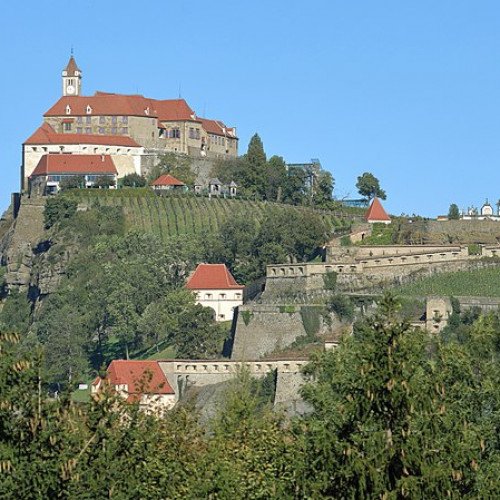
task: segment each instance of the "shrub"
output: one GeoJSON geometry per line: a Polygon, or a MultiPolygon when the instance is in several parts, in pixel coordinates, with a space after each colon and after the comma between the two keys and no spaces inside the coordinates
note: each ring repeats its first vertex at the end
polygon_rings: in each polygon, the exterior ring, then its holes
{"type": "Polygon", "coordinates": [[[68,176],[63,178],[59,184],[59,188],[63,191],[71,189],[85,188],[85,177],[80,175],[75,175],[73,176],[68,176]]]}
{"type": "Polygon", "coordinates": [[[303,326],[305,330],[308,337],[314,337],[318,334],[321,324],[320,318],[322,312],[321,308],[313,306],[303,306],[300,311],[303,326]]]}
{"type": "Polygon", "coordinates": [[[129,174],[123,177],[120,182],[120,185],[124,187],[144,187],[147,185],[147,181],[145,177],[142,176],[135,173],[131,174],[129,174]]]}
{"type": "Polygon", "coordinates": [[[329,300],[328,305],[328,309],[333,312],[343,321],[353,321],[354,315],[355,310],[352,302],[348,297],[341,295],[335,295],[329,300]]]}
{"type": "Polygon", "coordinates": [[[115,185],[115,181],[112,177],[103,175],[104,176],[98,176],[95,181],[94,183],[94,187],[103,188],[107,188],[114,187],[115,185]]]}
{"type": "Polygon", "coordinates": [[[77,202],[62,196],[47,199],[44,211],[44,224],[47,229],[51,227],[55,224],[61,222],[62,220],[71,218],[77,212],[77,202]]]}
{"type": "Polygon", "coordinates": [[[323,279],[324,285],[326,290],[333,291],[335,290],[337,279],[337,273],[333,271],[328,271],[327,273],[323,275],[323,279]]]}
{"type": "Polygon", "coordinates": [[[251,320],[252,316],[253,316],[251,312],[247,310],[241,312],[242,317],[245,325],[248,326],[251,320]]]}

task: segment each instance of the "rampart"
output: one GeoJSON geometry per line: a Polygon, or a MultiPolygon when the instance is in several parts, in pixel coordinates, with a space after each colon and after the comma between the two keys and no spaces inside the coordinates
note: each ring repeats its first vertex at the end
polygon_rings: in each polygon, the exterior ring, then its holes
{"type": "Polygon", "coordinates": [[[275,370],[276,376],[275,406],[288,410],[296,411],[297,406],[302,407],[303,405],[299,392],[304,380],[301,369],[309,362],[303,359],[293,360],[251,361],[239,361],[223,359],[224,360],[169,360],[159,361],[160,366],[174,390],[178,399],[182,397],[186,390],[192,387],[201,387],[231,380],[243,369],[247,369],[253,377],[260,378],[275,370]]]}
{"type": "Polygon", "coordinates": [[[449,272],[484,267],[497,264],[484,258],[500,257],[500,246],[482,246],[480,255],[469,255],[468,247],[462,246],[415,246],[329,247],[327,263],[305,263],[267,266],[265,296],[267,300],[293,296],[295,294],[306,294],[324,290],[327,273],[336,273],[336,291],[341,292],[350,292],[371,291],[382,286],[398,285],[413,281],[418,278],[440,272],[449,272]]]}

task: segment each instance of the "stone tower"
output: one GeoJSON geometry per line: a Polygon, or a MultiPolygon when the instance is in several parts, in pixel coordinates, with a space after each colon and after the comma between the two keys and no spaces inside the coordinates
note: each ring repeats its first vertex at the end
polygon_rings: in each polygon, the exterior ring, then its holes
{"type": "Polygon", "coordinates": [[[77,96],[81,94],[81,82],[82,74],[75,61],[75,60],[72,54],[66,67],[62,72],[63,96],[77,96]]]}

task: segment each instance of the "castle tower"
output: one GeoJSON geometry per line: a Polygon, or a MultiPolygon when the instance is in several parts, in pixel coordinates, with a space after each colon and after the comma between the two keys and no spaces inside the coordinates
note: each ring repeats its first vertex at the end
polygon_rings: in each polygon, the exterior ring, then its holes
{"type": "Polygon", "coordinates": [[[66,67],[62,72],[63,96],[77,96],[81,94],[81,82],[82,74],[75,61],[75,60],[72,54],[66,67]]]}

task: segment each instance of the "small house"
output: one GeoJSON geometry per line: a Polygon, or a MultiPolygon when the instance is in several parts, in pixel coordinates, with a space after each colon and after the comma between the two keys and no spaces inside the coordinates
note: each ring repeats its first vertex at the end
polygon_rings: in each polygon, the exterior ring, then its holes
{"type": "Polygon", "coordinates": [[[194,272],[187,281],[186,288],[196,293],[196,299],[198,303],[205,307],[209,307],[214,310],[216,321],[229,321],[233,319],[235,308],[243,304],[243,294],[244,286],[238,284],[227,268],[225,264],[199,264],[194,272]]]}
{"type": "Polygon", "coordinates": [[[382,205],[379,199],[376,196],[372,201],[365,215],[365,220],[371,224],[375,223],[390,224],[391,220],[382,205]]]}
{"type": "Polygon", "coordinates": [[[110,155],[62,154],[45,154],[40,159],[36,167],[29,178],[32,191],[37,190],[45,192],[40,194],[52,194],[58,192],[62,181],[73,177],[77,177],[82,179],[82,183],[81,187],[93,187],[96,183],[106,181],[109,187],[115,187],[117,179],[117,170],[113,161],[110,155]]]}
{"type": "Polygon", "coordinates": [[[145,360],[113,360],[107,368],[107,374],[105,378],[97,377],[92,384],[91,393],[96,394],[108,387],[129,403],[138,403],[143,410],[150,411],[165,410],[174,407],[176,400],[175,392],[169,383],[165,374],[157,361],[145,360]]]}
{"type": "Polygon", "coordinates": [[[169,174],[163,174],[154,181],[151,185],[155,191],[174,190],[183,192],[188,190],[188,187],[181,181],[169,174]]]}

